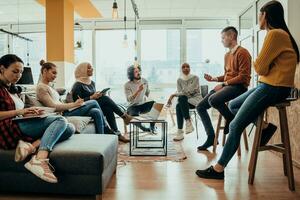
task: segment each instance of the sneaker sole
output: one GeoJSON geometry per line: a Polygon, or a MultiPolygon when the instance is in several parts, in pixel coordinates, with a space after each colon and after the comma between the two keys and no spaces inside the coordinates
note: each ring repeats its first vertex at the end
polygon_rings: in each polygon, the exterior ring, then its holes
{"type": "Polygon", "coordinates": [[[34,172],[33,170],[32,172],[30,165],[26,163],[24,166],[26,169],[36,176],[45,181],[49,183],[55,183],[59,182],[56,180],[50,179],[43,177],[39,174],[34,172]]]}
{"type": "Polygon", "coordinates": [[[15,154],[15,162],[21,162],[22,160],[21,152],[20,148],[17,148],[15,154]]]}
{"type": "Polygon", "coordinates": [[[184,134],[189,134],[193,132],[195,130],[193,129],[189,131],[184,132],[186,133],[184,134]]]}
{"type": "Polygon", "coordinates": [[[175,139],[174,137],[173,141],[181,141],[185,138],[179,139],[175,139]]]}

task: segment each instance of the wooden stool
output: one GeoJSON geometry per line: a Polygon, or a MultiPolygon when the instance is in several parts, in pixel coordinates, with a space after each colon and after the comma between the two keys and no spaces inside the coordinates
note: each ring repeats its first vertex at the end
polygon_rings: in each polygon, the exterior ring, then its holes
{"type": "MultiPolygon", "coordinates": [[[[215,153],[216,151],[218,139],[220,131],[223,130],[223,134],[222,145],[223,146],[225,145],[226,137],[226,135],[224,133],[224,126],[222,126],[222,120],[223,118],[221,114],[219,114],[216,130],[214,142],[213,147],[213,152],[215,153]]],[[[249,149],[248,144],[247,134],[245,129],[243,132],[243,134],[244,142],[246,151],[250,150],[249,149]]],[[[241,149],[239,145],[238,152],[238,156],[241,156],[241,149]]]]}
{"type": "Polygon", "coordinates": [[[261,151],[272,150],[283,154],[283,165],[284,175],[288,177],[289,189],[293,192],[295,189],[294,178],[292,160],[290,145],[289,133],[287,117],[286,110],[286,106],[290,106],[290,102],[285,102],[283,103],[277,104],[273,107],[276,107],[279,113],[280,124],[281,142],[283,143],[270,145],[260,146],[262,130],[262,126],[263,122],[264,112],[258,117],[257,122],[257,126],[254,138],[253,146],[252,150],[251,157],[249,164],[249,173],[248,184],[253,184],[254,180],[255,173],[258,155],[258,152],[261,151]]]}

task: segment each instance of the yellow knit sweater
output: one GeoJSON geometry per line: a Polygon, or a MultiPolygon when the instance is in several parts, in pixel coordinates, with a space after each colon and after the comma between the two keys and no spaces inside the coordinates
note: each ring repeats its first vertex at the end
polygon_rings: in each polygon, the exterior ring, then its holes
{"type": "Polygon", "coordinates": [[[259,82],[266,83],[270,85],[275,86],[294,87],[294,79],[296,68],[297,62],[297,58],[296,53],[292,47],[292,43],[288,34],[288,33],[281,29],[271,29],[267,34],[264,41],[263,46],[257,58],[254,63],[255,70],[259,76],[259,82]]]}

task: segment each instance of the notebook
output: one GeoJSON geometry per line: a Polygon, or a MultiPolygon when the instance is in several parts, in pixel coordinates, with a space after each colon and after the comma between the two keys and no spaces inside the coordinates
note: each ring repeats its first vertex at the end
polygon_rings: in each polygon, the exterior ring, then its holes
{"type": "Polygon", "coordinates": [[[69,113],[70,112],[83,106],[85,106],[85,103],[84,103],[80,106],[68,109],[69,113]]]}
{"type": "Polygon", "coordinates": [[[18,116],[12,119],[13,120],[15,121],[20,120],[34,119],[43,118],[53,115],[57,115],[57,113],[45,113],[41,115],[22,116],[18,116]]]}

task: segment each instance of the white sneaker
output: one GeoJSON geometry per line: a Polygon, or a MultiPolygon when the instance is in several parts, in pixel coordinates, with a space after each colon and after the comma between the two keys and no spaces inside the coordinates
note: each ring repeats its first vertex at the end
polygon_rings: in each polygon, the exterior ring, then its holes
{"type": "Polygon", "coordinates": [[[186,121],[185,126],[185,134],[188,134],[194,131],[194,128],[192,124],[191,120],[186,120],[185,123],[186,121]]]}
{"type": "Polygon", "coordinates": [[[175,141],[180,141],[184,139],[184,133],[182,129],[178,129],[176,135],[173,139],[175,141]]]}
{"type": "Polygon", "coordinates": [[[51,183],[57,183],[58,181],[54,174],[53,173],[54,169],[49,162],[49,159],[37,159],[35,155],[34,155],[29,162],[28,162],[24,165],[26,169],[27,169],[35,175],[45,181],[51,183]]]}
{"type": "Polygon", "coordinates": [[[36,148],[31,144],[27,142],[25,142],[21,140],[20,139],[16,148],[15,155],[15,162],[19,162],[24,160],[28,157],[27,156],[35,152],[36,150],[36,148]]]}

